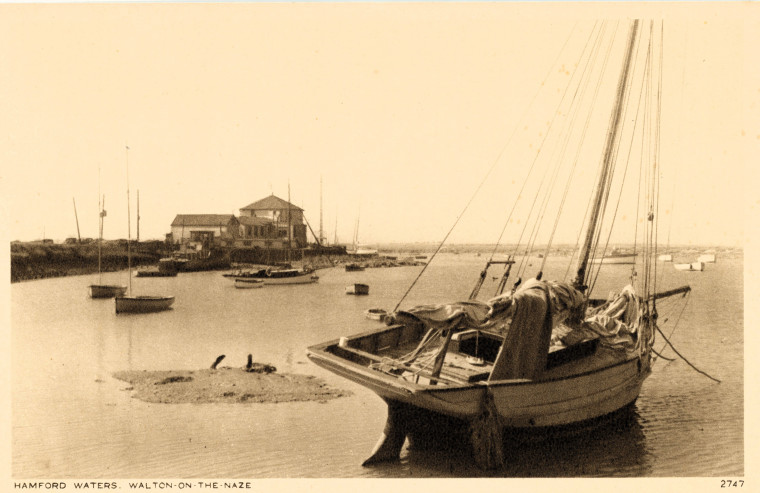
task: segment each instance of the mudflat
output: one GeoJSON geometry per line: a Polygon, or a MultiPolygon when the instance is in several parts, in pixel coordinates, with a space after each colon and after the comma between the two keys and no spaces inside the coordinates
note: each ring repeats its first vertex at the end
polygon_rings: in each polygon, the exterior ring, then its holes
{"type": "Polygon", "coordinates": [[[113,374],[114,378],[127,382],[131,385],[123,390],[134,391],[133,397],[147,402],[176,404],[181,403],[272,403],[302,401],[323,401],[351,395],[351,392],[330,387],[317,377],[297,374],[280,374],[273,372],[256,372],[238,368],[221,367],[216,369],[165,371],[120,371],[113,374]]]}

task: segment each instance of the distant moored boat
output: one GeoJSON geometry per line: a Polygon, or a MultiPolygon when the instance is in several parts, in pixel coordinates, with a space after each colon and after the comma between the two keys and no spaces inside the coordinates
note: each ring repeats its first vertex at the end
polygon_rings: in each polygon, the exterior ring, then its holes
{"type": "Polygon", "coordinates": [[[628,265],[635,264],[637,255],[634,253],[624,253],[614,250],[608,255],[605,255],[601,257],[592,258],[590,263],[597,264],[624,264],[628,265]]]}
{"type": "Polygon", "coordinates": [[[90,297],[94,299],[97,298],[112,298],[123,295],[126,291],[126,286],[114,285],[106,285],[99,284],[95,285],[90,285],[89,287],[90,297]]]}
{"type": "Polygon", "coordinates": [[[366,318],[374,320],[383,320],[387,315],[387,311],[383,309],[377,308],[372,308],[365,311],[366,318]]]}
{"type": "Polygon", "coordinates": [[[356,283],[346,287],[345,294],[360,295],[369,295],[369,286],[365,284],[356,283]]]}
{"type": "Polygon", "coordinates": [[[264,286],[263,280],[256,279],[242,278],[237,278],[234,282],[235,288],[242,289],[260,288],[264,286]]]}
{"type": "Polygon", "coordinates": [[[169,309],[175,300],[174,296],[157,296],[143,295],[141,296],[117,296],[115,299],[115,309],[116,313],[145,313],[161,311],[169,309]]]}
{"type": "Polygon", "coordinates": [[[99,284],[94,284],[89,286],[89,292],[90,298],[99,299],[113,298],[124,294],[127,290],[127,286],[102,284],[102,243],[104,218],[107,214],[104,208],[104,194],[101,200],[99,190],[99,226],[98,249],[98,264],[99,284]]]}
{"type": "Polygon", "coordinates": [[[704,262],[699,262],[676,264],[674,264],[675,269],[681,271],[700,271],[700,272],[704,270],[704,262]]]}

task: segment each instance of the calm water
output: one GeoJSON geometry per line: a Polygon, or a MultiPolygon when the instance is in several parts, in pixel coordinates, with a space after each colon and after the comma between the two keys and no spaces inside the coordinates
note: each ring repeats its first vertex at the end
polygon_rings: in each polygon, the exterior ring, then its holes
{"type": "MultiPolygon", "coordinates": [[[[12,354],[12,473],[15,478],[323,478],[503,476],[507,477],[628,476],[682,477],[701,476],[735,476],[744,474],[743,413],[743,282],[741,258],[720,258],[701,273],[676,272],[670,264],[663,264],[662,289],[688,283],[694,288],[671,339],[678,350],[697,367],[723,381],[718,384],[698,374],[682,361],[657,361],[632,414],[621,420],[559,441],[522,445],[510,453],[507,465],[501,471],[482,473],[462,451],[403,449],[401,462],[363,469],[360,464],[368,456],[383,428],[386,413],[384,403],[372,392],[314,366],[304,355],[308,345],[376,327],[377,322],[364,319],[363,310],[373,307],[393,308],[419,272],[420,266],[350,272],[338,268],[321,271],[319,284],[239,290],[218,272],[187,273],[174,278],[133,279],[134,294],[175,294],[174,310],[146,315],[114,315],[113,300],[89,300],[86,289],[98,276],[83,276],[18,283],[11,286],[12,354]],[[124,383],[110,377],[115,370],[207,369],[219,354],[227,355],[222,365],[243,367],[250,352],[256,361],[274,364],[280,372],[311,374],[324,378],[328,384],[353,391],[352,396],[323,403],[152,405],[132,398],[124,383]],[[370,284],[369,297],[345,296],[344,287],[354,281],[370,284]]],[[[466,299],[485,259],[464,254],[439,256],[401,306],[466,299]]],[[[680,299],[660,304],[662,328],[669,335],[685,301],[680,299]]],[[[564,275],[567,259],[550,260],[547,278],[564,275]]],[[[126,272],[104,274],[104,282],[126,283],[126,272]]],[[[604,277],[599,279],[597,291],[603,295],[617,284],[604,277]]],[[[482,290],[485,298],[493,292],[490,280],[482,290]]],[[[626,266],[610,268],[625,276],[626,266]]],[[[662,354],[671,358],[675,354],[667,348],[662,354]]]]}

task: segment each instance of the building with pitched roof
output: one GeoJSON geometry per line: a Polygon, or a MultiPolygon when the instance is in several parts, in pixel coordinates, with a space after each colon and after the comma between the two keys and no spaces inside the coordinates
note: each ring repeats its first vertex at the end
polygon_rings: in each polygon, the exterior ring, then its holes
{"type": "Polygon", "coordinates": [[[197,250],[208,250],[213,246],[232,246],[240,231],[240,224],[237,218],[232,214],[178,214],[171,224],[171,236],[173,244],[179,244],[197,250]]]}
{"type": "Polygon", "coordinates": [[[306,226],[303,209],[288,202],[272,194],[240,209],[240,217],[236,217],[232,214],[178,214],[171,224],[171,242],[179,246],[182,252],[209,252],[212,247],[260,248],[273,249],[302,248],[307,246],[306,226]]]}
{"type": "Polygon", "coordinates": [[[302,248],[307,246],[306,225],[302,208],[294,205],[272,194],[240,209],[240,233],[235,245],[245,247],[288,248],[288,241],[293,248],[302,248]]]}

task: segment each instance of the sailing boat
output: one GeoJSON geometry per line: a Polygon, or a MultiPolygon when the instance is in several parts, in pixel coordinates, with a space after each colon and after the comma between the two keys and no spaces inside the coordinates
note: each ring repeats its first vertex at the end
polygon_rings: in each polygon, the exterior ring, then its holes
{"type": "MultiPolygon", "coordinates": [[[[633,406],[652,367],[658,299],[690,292],[688,285],[660,293],[655,291],[656,248],[655,225],[656,194],[647,193],[642,271],[621,279],[621,290],[604,300],[590,297],[601,263],[595,267],[589,262],[602,239],[602,228],[614,170],[628,164],[616,162],[622,131],[631,119],[623,117],[626,105],[637,98],[628,98],[635,70],[633,55],[637,46],[646,57],[646,70],[637,71],[649,85],[640,89],[651,98],[660,98],[652,83],[656,68],[653,47],[657,37],[653,25],[649,26],[648,51],[636,19],[628,28],[615,97],[588,218],[578,256],[576,274],[572,282],[543,280],[543,269],[525,282],[518,278],[511,290],[503,290],[513,264],[509,262],[499,284],[498,295],[485,302],[476,300],[491,261],[480,274],[469,300],[441,305],[423,305],[399,311],[400,302],[386,318],[386,327],[310,346],[307,355],[316,364],[374,391],[388,405],[388,416],[384,432],[365,465],[398,458],[405,439],[426,439],[425,423],[442,418],[466,424],[475,461],[484,468],[496,467],[503,462],[503,430],[524,431],[551,429],[588,422],[633,406]],[[640,293],[633,284],[644,284],[640,293]]],[[[658,180],[656,152],[649,155],[641,158],[655,158],[641,166],[650,180],[658,180]]],[[[648,109],[657,116],[658,101],[649,101],[648,109]]],[[[600,40],[605,26],[593,30],[600,40]]],[[[609,269],[610,275],[621,276],[621,270],[609,269]]],[[[656,123],[638,129],[659,129],[656,123]]],[[[661,52],[658,73],[663,73],[661,52]]]]}
{"type": "Polygon", "coordinates": [[[91,298],[96,299],[100,299],[111,298],[122,295],[127,291],[127,286],[117,285],[108,285],[102,283],[102,244],[104,221],[106,214],[105,205],[105,196],[100,197],[100,178],[99,181],[99,226],[98,249],[98,284],[89,285],[89,293],[91,298]]]}
{"type": "Polygon", "coordinates": [[[128,293],[125,295],[119,295],[115,297],[115,311],[117,314],[122,313],[144,313],[161,311],[169,309],[175,300],[174,296],[152,295],[132,295],[131,243],[130,203],[129,194],[128,147],[126,147],[127,155],[127,197],[128,237],[127,247],[128,257],[128,270],[129,276],[128,293]]]}
{"type": "Polygon", "coordinates": [[[359,236],[359,219],[357,216],[355,227],[352,248],[351,250],[347,250],[347,254],[351,255],[362,256],[374,256],[378,254],[377,249],[369,248],[360,245],[358,240],[359,236]]]}

